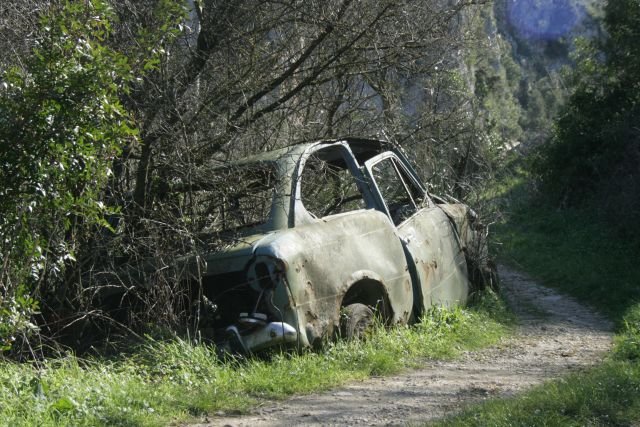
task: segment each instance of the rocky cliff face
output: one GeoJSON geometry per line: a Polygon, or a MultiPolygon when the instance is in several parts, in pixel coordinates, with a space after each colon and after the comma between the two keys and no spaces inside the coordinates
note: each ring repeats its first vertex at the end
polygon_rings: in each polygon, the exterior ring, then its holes
{"type": "Polygon", "coordinates": [[[492,5],[483,9],[476,27],[479,39],[482,34],[486,38],[469,56],[467,65],[472,74],[476,96],[483,109],[487,126],[497,138],[512,146],[528,147],[544,140],[549,134],[552,121],[566,97],[567,89],[563,82],[563,69],[572,67],[572,53],[576,48],[576,40],[582,37],[595,37],[601,34],[599,19],[602,13],[602,5],[593,0],[495,0],[492,5]]]}

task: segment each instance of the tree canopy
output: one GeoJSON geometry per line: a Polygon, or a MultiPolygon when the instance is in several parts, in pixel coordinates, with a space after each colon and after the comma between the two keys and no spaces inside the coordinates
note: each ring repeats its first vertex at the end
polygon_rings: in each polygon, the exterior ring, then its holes
{"type": "Polygon", "coordinates": [[[640,175],[638,167],[640,160],[640,3],[634,0],[617,0],[608,2],[605,9],[604,26],[606,38],[583,41],[577,56],[577,68],[569,75],[573,88],[573,93],[556,123],[554,137],[541,150],[541,156],[536,165],[537,172],[542,176],[548,190],[560,197],[566,204],[581,204],[597,196],[601,204],[612,206],[620,217],[637,217],[640,207],[640,175]]]}

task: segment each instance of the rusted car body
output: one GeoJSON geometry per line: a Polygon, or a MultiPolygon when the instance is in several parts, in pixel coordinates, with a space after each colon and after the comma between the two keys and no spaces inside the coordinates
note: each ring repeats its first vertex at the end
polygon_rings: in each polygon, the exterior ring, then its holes
{"type": "Polygon", "coordinates": [[[231,230],[233,243],[225,248],[199,257],[198,294],[206,304],[200,327],[208,330],[216,340],[235,350],[250,352],[278,345],[313,346],[338,333],[344,308],[356,305],[371,307],[388,324],[411,322],[432,305],[453,305],[466,303],[469,288],[465,250],[475,233],[469,225],[473,218],[467,206],[430,196],[414,170],[400,149],[381,141],[348,138],[297,145],[255,156],[232,164],[245,186],[240,195],[225,197],[226,208],[220,203],[202,214],[219,236],[222,230],[231,230]],[[241,199],[254,197],[249,204],[241,199]]]}

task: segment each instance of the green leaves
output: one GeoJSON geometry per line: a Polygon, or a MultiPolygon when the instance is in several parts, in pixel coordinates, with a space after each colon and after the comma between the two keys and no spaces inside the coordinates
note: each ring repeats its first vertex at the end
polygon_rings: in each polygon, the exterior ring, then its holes
{"type": "Polygon", "coordinates": [[[32,323],[30,318],[32,314],[37,313],[39,308],[39,303],[27,294],[28,290],[23,286],[19,286],[9,298],[0,299],[0,351],[4,351],[9,350],[16,339],[16,334],[29,334],[36,331],[37,327],[32,323]]]}
{"type": "Polygon", "coordinates": [[[41,39],[22,69],[9,69],[0,78],[0,184],[2,194],[0,205],[0,261],[4,267],[0,279],[0,286],[8,297],[1,301],[3,326],[0,332],[3,348],[7,348],[13,333],[29,329],[28,318],[38,307],[29,296],[37,289],[53,291],[61,281],[64,270],[75,263],[75,253],[80,240],[102,224],[110,208],[100,201],[108,181],[113,160],[121,153],[122,147],[136,139],[137,131],[119,98],[127,92],[133,77],[127,58],[104,43],[111,35],[111,23],[115,18],[106,1],[97,0],[88,2],[68,2],[61,13],[52,13],[43,17],[41,39]]]}
{"type": "Polygon", "coordinates": [[[75,410],[78,405],[74,400],[68,397],[63,397],[58,399],[55,403],[51,405],[51,409],[58,412],[62,413],[75,410]]]}
{"type": "MultiPolygon", "coordinates": [[[[575,58],[578,66],[568,79],[573,86],[573,94],[557,121],[554,136],[541,150],[535,169],[547,184],[547,188],[570,203],[576,204],[600,191],[602,186],[610,185],[616,174],[637,177],[637,160],[632,156],[640,140],[637,125],[640,115],[640,59],[640,4],[635,0],[617,0],[608,2],[604,22],[608,37],[589,41],[578,40],[575,58]]],[[[612,187],[624,187],[620,183],[612,187]]]]}

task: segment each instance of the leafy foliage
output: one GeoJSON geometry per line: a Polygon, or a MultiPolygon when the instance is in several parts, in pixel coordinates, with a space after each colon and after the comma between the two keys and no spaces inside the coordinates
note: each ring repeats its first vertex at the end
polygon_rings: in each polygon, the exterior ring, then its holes
{"type": "Polygon", "coordinates": [[[640,4],[633,0],[608,1],[604,23],[608,36],[605,40],[597,40],[582,43],[578,55],[578,67],[572,75],[574,91],[565,109],[557,121],[554,137],[542,149],[534,170],[542,177],[547,188],[567,203],[577,204],[596,194],[603,196],[603,200],[617,205],[615,211],[631,211],[630,218],[640,211],[640,178],[637,165],[640,160],[640,84],[640,4]]]}
{"type": "Polygon", "coordinates": [[[42,36],[23,69],[11,68],[2,75],[0,86],[0,250],[3,327],[0,337],[6,347],[14,334],[27,331],[28,318],[38,307],[31,298],[54,294],[63,299],[66,295],[63,278],[69,267],[75,263],[81,240],[98,227],[109,227],[103,216],[109,211],[104,201],[103,192],[110,176],[113,159],[120,154],[122,147],[136,139],[137,134],[125,109],[119,99],[132,79],[127,58],[104,45],[111,32],[112,13],[106,3],[97,0],[85,3],[68,3],[60,13],[45,16],[42,21],[42,36]],[[5,317],[16,319],[5,323],[5,317]]]}

